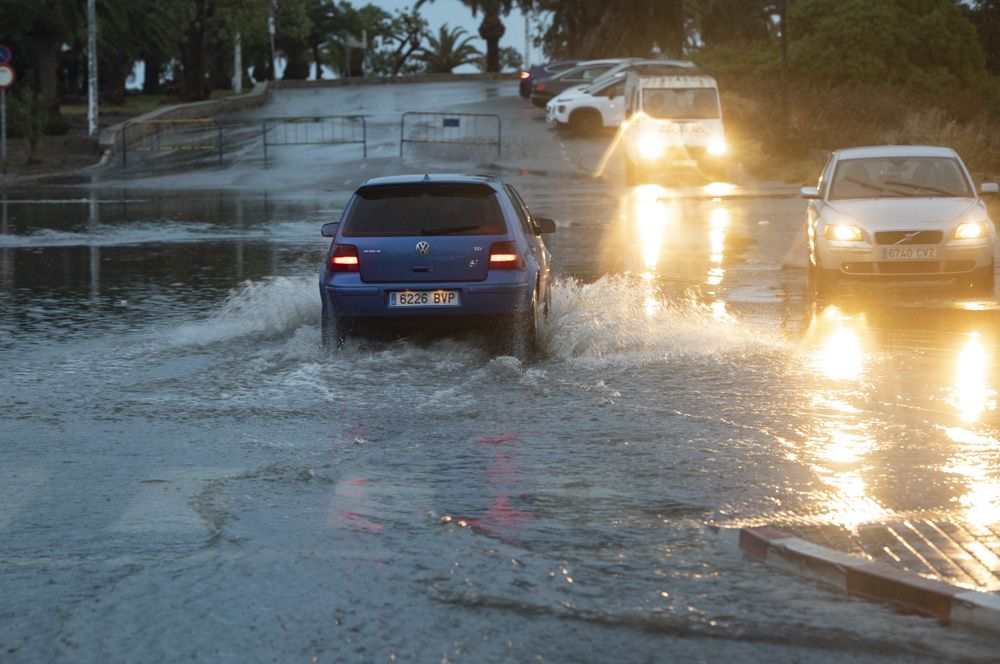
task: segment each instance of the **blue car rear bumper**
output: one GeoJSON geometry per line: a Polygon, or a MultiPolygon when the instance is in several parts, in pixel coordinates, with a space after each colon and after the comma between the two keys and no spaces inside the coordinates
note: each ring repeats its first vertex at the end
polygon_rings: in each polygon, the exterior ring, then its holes
{"type": "Polygon", "coordinates": [[[474,283],[430,282],[418,284],[360,284],[354,285],[321,283],[320,288],[324,310],[336,316],[360,318],[464,317],[510,316],[530,312],[532,304],[532,285],[528,283],[474,283]],[[393,291],[421,291],[442,290],[458,291],[461,305],[452,307],[430,306],[398,308],[389,308],[389,293],[393,291]]]}

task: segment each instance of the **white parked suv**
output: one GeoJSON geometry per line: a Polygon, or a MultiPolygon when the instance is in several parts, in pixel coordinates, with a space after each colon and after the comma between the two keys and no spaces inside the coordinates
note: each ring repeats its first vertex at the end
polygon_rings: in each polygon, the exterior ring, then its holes
{"type": "Polygon", "coordinates": [[[631,60],[620,64],[606,72],[587,86],[577,86],[564,91],[549,101],[546,107],[546,121],[557,128],[567,127],[578,134],[589,135],[602,128],[616,128],[620,126],[625,116],[624,98],[626,75],[630,73],[669,71],[696,67],[692,62],[668,60],[631,60]]]}
{"type": "Polygon", "coordinates": [[[631,185],[651,180],[661,173],[674,168],[696,168],[713,177],[724,175],[727,163],[727,150],[718,88],[715,78],[703,71],[691,70],[695,66],[688,62],[688,67],[659,72],[629,72],[626,78],[625,95],[625,119],[622,135],[624,149],[626,183],[631,185]]]}
{"type": "Polygon", "coordinates": [[[624,117],[624,91],[625,83],[624,76],[607,80],[585,88],[576,88],[565,91],[548,102],[546,109],[546,122],[559,128],[567,127],[575,133],[582,135],[590,135],[602,128],[618,127],[624,117]]]}
{"type": "MultiPolygon", "coordinates": [[[[818,187],[804,187],[800,193],[809,200],[807,211],[808,265],[811,285],[820,296],[830,294],[842,279],[954,280],[963,290],[986,295],[994,293],[996,229],[961,157],[951,148],[916,146],[876,146],[834,151],[820,178],[818,187]]],[[[980,193],[996,193],[999,187],[994,183],[983,183],[980,193]]]]}

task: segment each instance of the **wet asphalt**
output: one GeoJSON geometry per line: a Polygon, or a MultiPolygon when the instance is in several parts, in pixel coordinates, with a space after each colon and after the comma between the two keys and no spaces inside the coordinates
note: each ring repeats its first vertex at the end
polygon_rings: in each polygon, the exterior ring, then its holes
{"type": "Polygon", "coordinates": [[[0,652],[4,661],[596,661],[835,661],[992,660],[996,639],[841,595],[742,558],[728,534],[735,528],[772,523],[822,543],[983,590],[1000,587],[996,301],[969,299],[948,284],[851,288],[830,302],[811,298],[806,285],[802,203],[790,187],[754,181],[735,169],[728,187],[682,172],[641,188],[625,188],[618,155],[603,156],[612,136],[580,138],[552,132],[508,81],[285,90],[261,110],[224,119],[224,166],[207,151],[139,153],[94,174],[39,182],[5,191],[0,228],[0,535],[0,652]],[[352,189],[368,176],[429,170],[500,174],[521,191],[532,210],[560,226],[549,242],[557,278],[541,356],[529,362],[495,354],[474,334],[378,341],[355,339],[333,354],[320,348],[316,273],[326,248],[318,227],[338,217],[352,189]],[[407,145],[399,157],[400,117],[406,110],[490,113],[502,121],[501,155],[490,145],[407,145]],[[358,144],[272,146],[265,165],[259,139],[264,117],[332,115],[365,114],[368,158],[358,144]]]}

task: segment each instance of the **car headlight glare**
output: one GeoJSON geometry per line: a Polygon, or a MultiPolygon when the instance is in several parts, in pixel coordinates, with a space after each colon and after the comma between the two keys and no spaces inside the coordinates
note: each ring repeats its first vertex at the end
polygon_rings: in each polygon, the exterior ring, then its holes
{"type": "Polygon", "coordinates": [[[825,238],[829,240],[842,241],[862,241],[864,236],[862,230],[858,227],[854,225],[842,224],[825,225],[824,234],[825,238]]]}
{"type": "Polygon", "coordinates": [[[639,135],[637,148],[641,156],[648,159],[656,159],[663,155],[665,146],[663,137],[657,133],[651,132],[646,132],[639,135]]]}
{"type": "Polygon", "coordinates": [[[720,138],[715,138],[708,143],[707,150],[708,153],[715,156],[720,156],[725,154],[728,148],[725,141],[720,138]]]}
{"type": "Polygon", "coordinates": [[[968,222],[959,224],[955,231],[955,239],[976,239],[988,236],[988,230],[986,222],[979,222],[968,222]]]}

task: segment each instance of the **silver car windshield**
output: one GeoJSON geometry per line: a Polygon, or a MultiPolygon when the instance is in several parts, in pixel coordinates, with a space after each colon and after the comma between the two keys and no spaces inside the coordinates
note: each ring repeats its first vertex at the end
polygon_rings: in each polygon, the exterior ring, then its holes
{"type": "Polygon", "coordinates": [[[836,167],[829,196],[829,200],[929,197],[972,197],[972,188],[962,168],[954,157],[887,157],[841,160],[836,167]]]}

